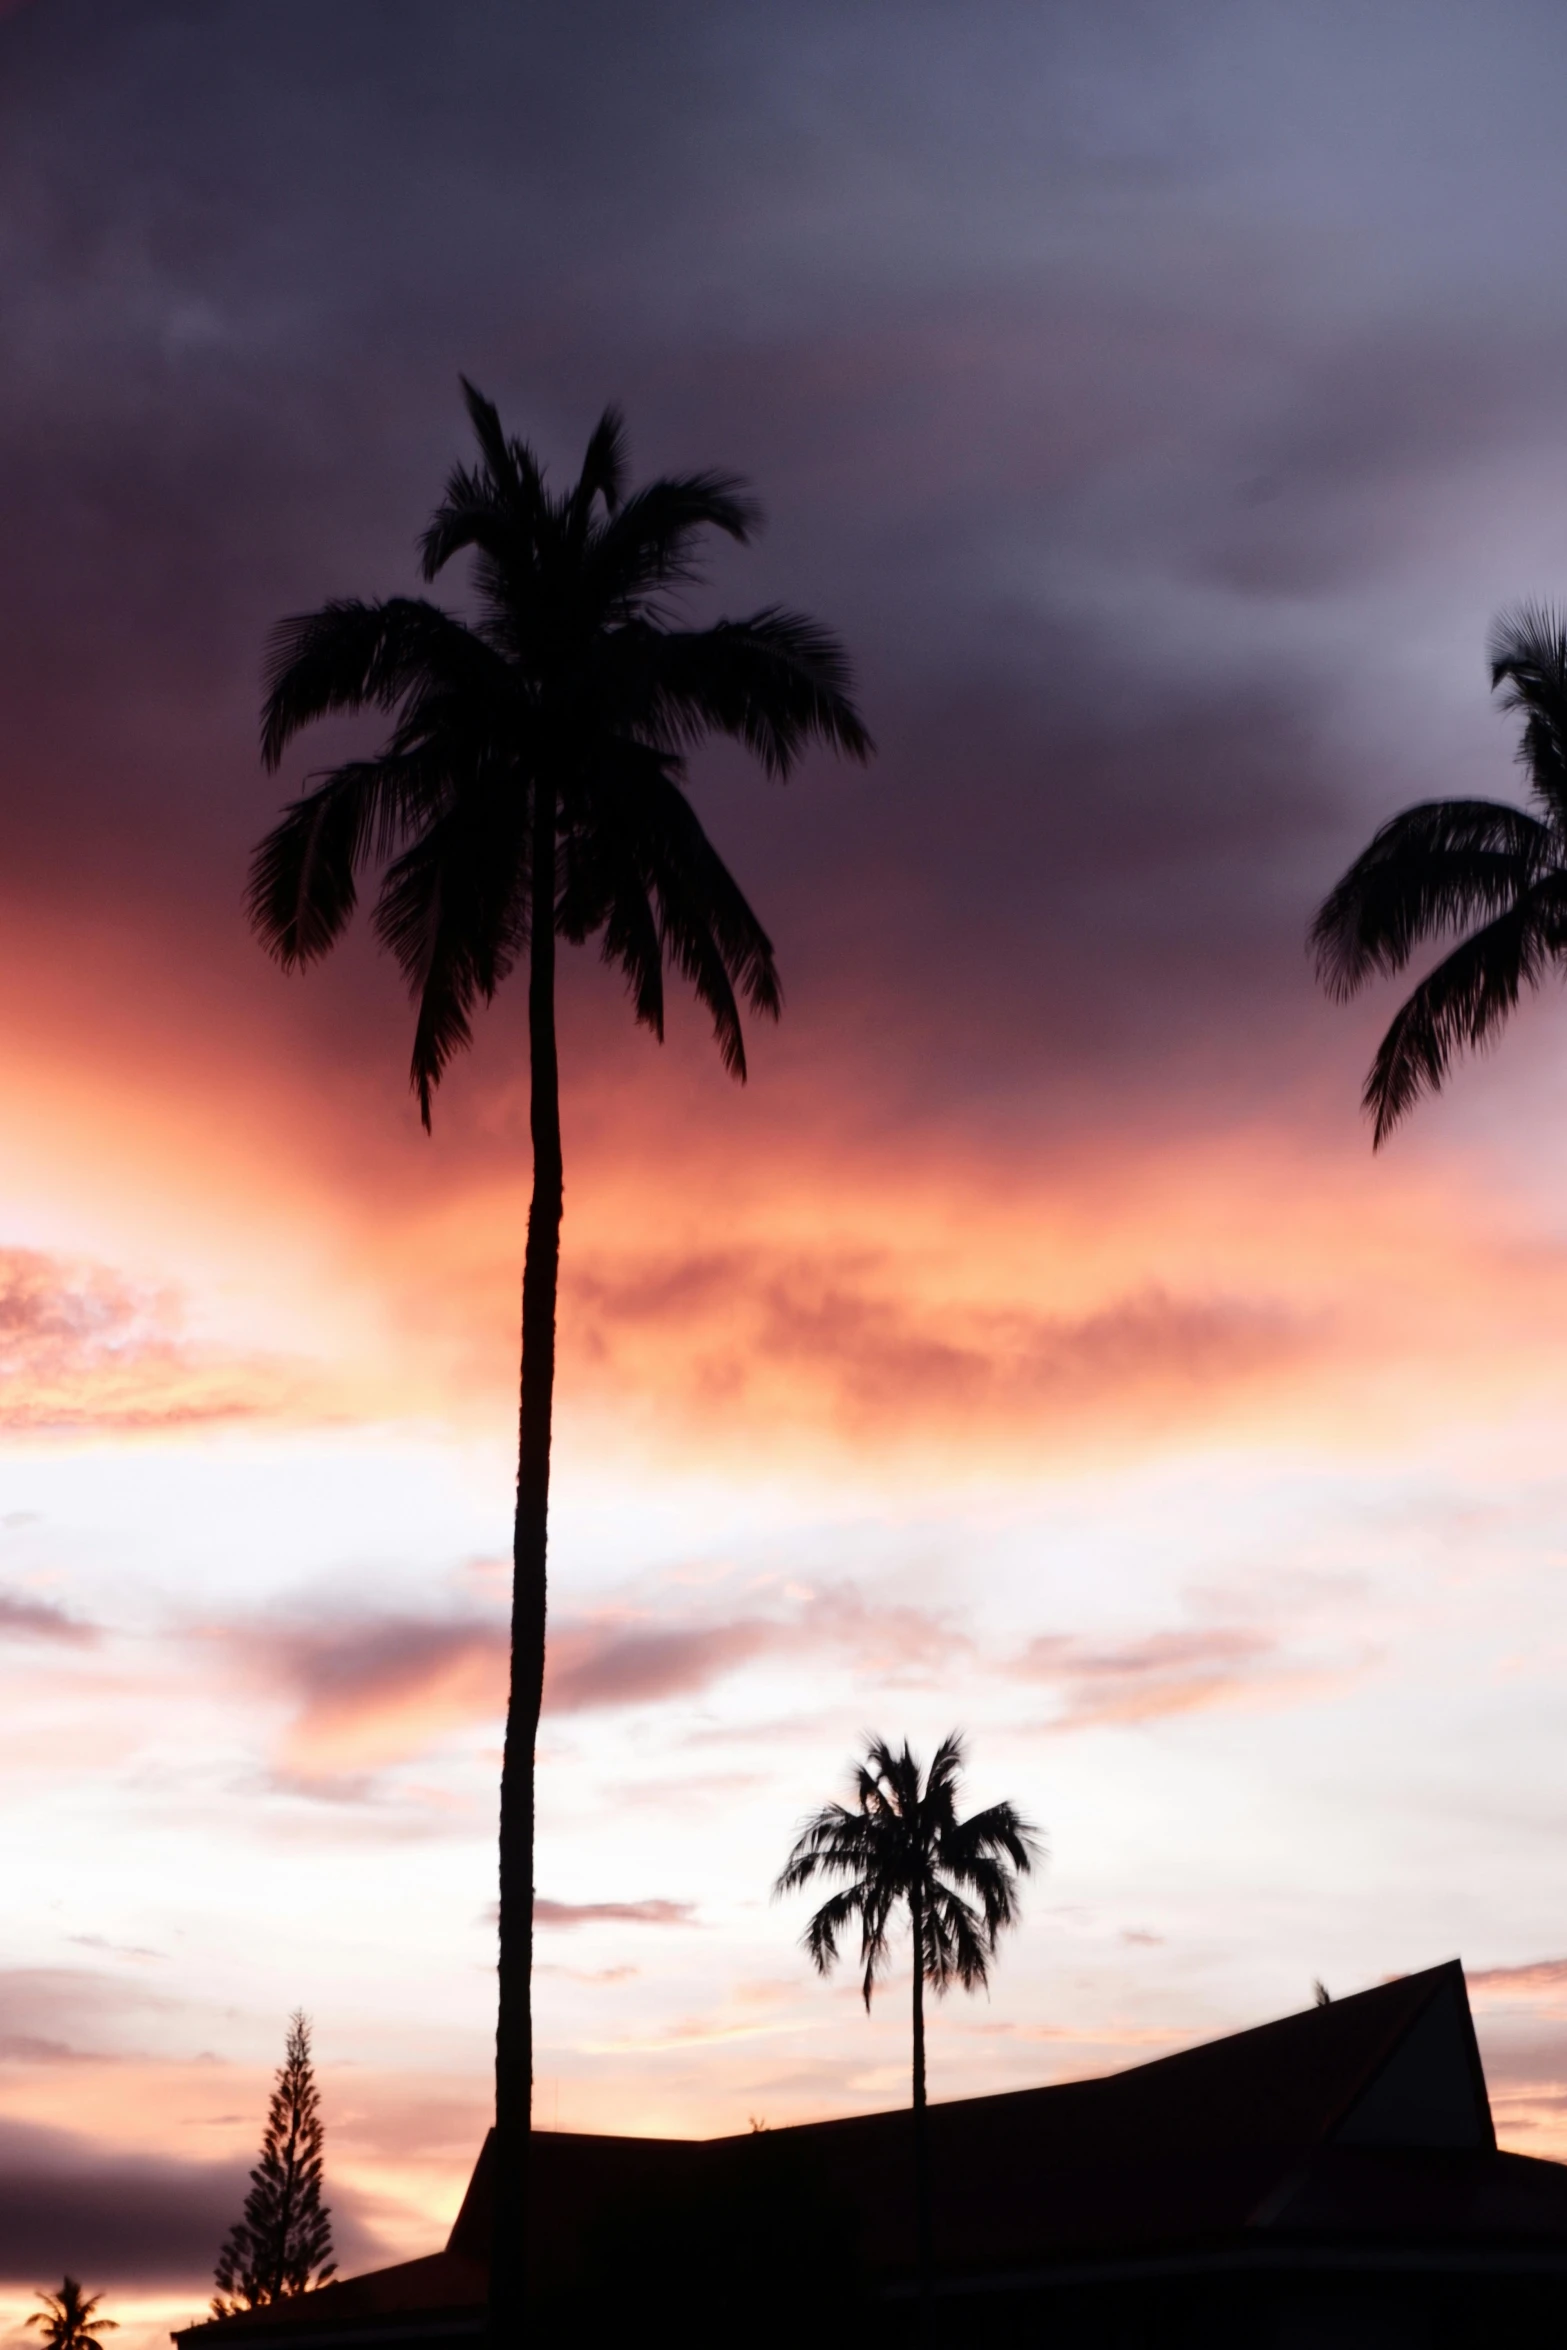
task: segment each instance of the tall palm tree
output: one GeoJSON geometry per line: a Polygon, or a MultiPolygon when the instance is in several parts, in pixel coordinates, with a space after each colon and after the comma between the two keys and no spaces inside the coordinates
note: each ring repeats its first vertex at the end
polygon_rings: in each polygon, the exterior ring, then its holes
{"type": "Polygon", "coordinates": [[[627,495],[624,425],[610,409],[592,434],[577,482],[555,493],[530,447],[504,433],[495,406],[464,381],[479,462],[455,467],[421,545],[423,577],[432,581],[455,556],[472,557],[474,606],[466,619],[422,599],[342,600],[282,623],[273,639],[262,730],[263,760],[274,770],[300,728],[333,712],[379,710],[391,721],[380,751],[339,765],[290,806],[253,858],[248,907],[260,939],[286,968],[324,956],[349,922],[361,867],[382,868],[373,928],[400,965],[417,1006],[410,1078],[428,1130],[434,1091],[453,1054],[471,1042],[470,1013],[527,960],[533,1179],[524,1264],[510,1688],[502,1775],[495,2155],[497,2211],[490,2305],[491,2340],[511,2347],[523,2318],[525,2209],[532,2064],[531,1982],[535,1744],[545,1661],[547,1520],[563,1168],[556,1039],[556,939],[590,940],[624,973],[636,1018],[662,1038],[666,960],[709,1008],[724,1067],[745,1078],[740,1002],[776,1018],[781,999],[771,942],[682,792],[687,749],[710,734],[731,736],[780,777],[812,739],[859,760],[870,753],[839,641],[802,615],[774,608],[698,630],[676,626],[672,594],[698,577],[697,542],[710,529],[746,544],[760,517],[739,480],[713,471],[661,478],[627,495]]]}
{"type": "Polygon", "coordinates": [[[1491,800],[1434,801],[1408,808],[1383,827],[1325,900],[1312,927],[1319,974],[1331,994],[1346,1000],[1376,974],[1399,972],[1422,942],[1459,932],[1459,942],[1414,989],[1385,1034],[1364,1087],[1363,1105],[1374,1116],[1374,1148],[1423,1094],[1439,1092],[1456,1052],[1493,1042],[1526,987],[1538,987],[1549,965],[1567,966],[1567,616],[1548,607],[1525,604],[1499,616],[1488,647],[1492,690],[1524,719],[1518,757],[1538,812],[1491,800]]]}
{"type": "Polygon", "coordinates": [[[118,2330],[117,2321],[96,2315],[101,2305],[102,2295],[86,2296],[78,2280],[65,2275],[58,2293],[36,2293],[34,2297],[45,2305],[26,2319],[27,2328],[39,2327],[46,2350],[101,2350],[99,2336],[108,2330],[118,2330]]]}
{"type": "Polygon", "coordinates": [[[960,1821],[955,1810],[965,1751],[960,1732],[943,1739],[925,1775],[907,1743],[896,1753],[882,1739],[872,1739],[853,1775],[855,1804],[830,1803],[805,1822],[774,1888],[775,1897],[827,1878],[848,1880],[811,1916],[802,1942],[818,1972],[826,1976],[838,1959],[840,1936],[858,1924],[864,2005],[869,2012],[877,1981],[889,1965],[889,1940],[896,1913],[906,1911],[912,1948],[912,2102],[915,2167],[916,2252],[922,2296],[928,2306],[934,2272],[926,2084],[924,1989],[943,1995],[955,1980],[967,1991],[985,1987],[1000,1934],[1019,1919],[1017,1878],[1030,1872],[1043,1850],[1038,1831],[1005,1801],[960,1821]]]}

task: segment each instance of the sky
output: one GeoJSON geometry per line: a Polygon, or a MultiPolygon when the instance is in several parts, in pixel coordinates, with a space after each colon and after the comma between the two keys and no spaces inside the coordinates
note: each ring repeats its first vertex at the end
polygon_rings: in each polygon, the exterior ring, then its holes
{"type": "Polygon", "coordinates": [[[567,1180],[548,1708],[540,1750],[538,2117],[544,2126],[701,2134],[893,2104],[906,2092],[903,2004],[812,1977],[772,1881],[801,1815],[840,1790],[860,1739],[969,1733],[971,1801],[1015,1800],[1050,1844],[987,1998],[949,2000],[932,2025],[932,2094],[950,2097],[1109,2070],[1460,1954],[1504,2143],[1567,2156],[1567,1465],[1567,1027],[1551,989],[1374,1158],[1357,1094],[1396,991],[1336,1007],[1315,987],[1304,941],[1314,906],[1379,821],[1423,796],[1517,796],[1510,724],[1487,699],[1485,631],[1509,601],[1567,595],[1567,25],[1552,7],[1235,0],[629,6],[628,0],[29,0],[0,14],[0,1522],[0,2328],[66,2267],[109,2294],[134,2350],[203,2306],[295,2006],[313,2016],[343,2269],[434,2249],[483,2136],[493,1995],[494,1826],[527,1145],[526,1041],[516,988],[484,1015],[423,1136],[406,1083],[410,1010],[362,927],[324,968],[285,979],[245,931],[248,851],[309,771],[371,733],[328,729],[268,778],[255,749],[266,632],[330,596],[410,590],[416,538],[465,439],[459,371],[565,476],[607,402],[625,406],[635,468],[735,467],[770,516],[756,547],[719,553],[695,615],[798,604],[843,634],[879,756],[772,784],[727,752],[694,761],[692,794],[777,944],[787,1005],[735,1087],[689,1003],[656,1047],[590,952],[567,958],[561,1012],[567,1180]]]}

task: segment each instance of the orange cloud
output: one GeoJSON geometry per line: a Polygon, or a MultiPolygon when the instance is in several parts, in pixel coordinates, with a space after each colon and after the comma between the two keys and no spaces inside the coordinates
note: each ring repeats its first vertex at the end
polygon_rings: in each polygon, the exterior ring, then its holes
{"type": "Polygon", "coordinates": [[[1317,1333],[1279,1306],[1176,1297],[1150,1286],[1080,1314],[931,1294],[929,1274],[911,1281],[909,1260],[885,1250],[776,1252],[758,1248],[606,1263],[594,1257],[570,1275],[571,1353],[583,1376],[652,1386],[655,1349],[664,1393],[677,1383],[692,1411],[749,1418],[807,1410],[853,1438],[907,1431],[1059,1428],[1115,1413],[1142,1425],[1197,1415],[1236,1386],[1302,1362],[1317,1346],[1317,1333]]]}
{"type": "Polygon", "coordinates": [[[1470,1991],[1483,1997],[1522,1998],[1551,1997],[1567,1989],[1567,1958],[1538,1961],[1516,1966],[1465,1972],[1470,1991]]]}
{"type": "Polygon", "coordinates": [[[495,1720],[504,1709],[508,1650],[504,1627],[486,1622],[384,1617],[298,1626],[245,1638],[251,1663],[285,1685],[298,1703],[280,1750],[284,1768],[304,1779],[372,1771],[425,1750],[448,1734],[477,1720],[495,1720]]]}
{"type": "Polygon", "coordinates": [[[1011,1669],[1017,1678],[1048,1683],[1061,1694],[1061,1711],[1052,1726],[1069,1730],[1109,1723],[1136,1724],[1319,1685],[1321,1673],[1282,1664],[1274,1639],[1251,1628],[1219,1626],[1168,1631],[1105,1646],[1067,1637],[1037,1637],[1011,1669]]]}
{"type": "Polygon", "coordinates": [[[34,1250],[0,1248],[0,1433],[29,1436],[44,1433],[130,1433],[252,1418],[280,1408],[289,1386],[279,1367],[258,1360],[235,1361],[191,1344],[184,1336],[178,1302],[171,1290],[140,1288],[103,1266],[64,1261],[34,1250]]]}

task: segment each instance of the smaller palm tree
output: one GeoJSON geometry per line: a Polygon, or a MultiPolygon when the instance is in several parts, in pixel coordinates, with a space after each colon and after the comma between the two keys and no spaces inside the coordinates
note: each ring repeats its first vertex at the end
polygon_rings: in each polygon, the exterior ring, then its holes
{"type": "Polygon", "coordinates": [[[26,2320],[27,2326],[39,2328],[48,2350],[101,2350],[100,2337],[104,2331],[117,2330],[117,2321],[96,2315],[103,2296],[85,2296],[78,2280],[66,2275],[57,2293],[38,2293],[34,2296],[45,2305],[26,2320]]]}
{"type": "Polygon", "coordinates": [[[966,1990],[985,1988],[1000,1934],[1020,1917],[1016,1879],[1030,1872],[1044,1850],[1038,1831],[1005,1801],[960,1822],[955,1805],[964,1761],[964,1739],[955,1731],[941,1742],[926,1775],[906,1742],[898,1754],[882,1739],[872,1739],[854,1773],[854,1805],[830,1803],[804,1824],[774,1889],[776,1897],[826,1877],[849,1880],[812,1915],[802,1941],[817,1971],[826,1976],[838,1959],[840,1936],[858,1924],[863,1998],[868,2013],[877,1982],[889,1964],[889,1937],[898,1910],[907,1911],[912,1949],[912,2102],[914,2129],[916,2248],[922,2297],[929,2303],[933,2257],[923,1995],[926,1984],[942,1996],[955,1980],[966,1990]]]}

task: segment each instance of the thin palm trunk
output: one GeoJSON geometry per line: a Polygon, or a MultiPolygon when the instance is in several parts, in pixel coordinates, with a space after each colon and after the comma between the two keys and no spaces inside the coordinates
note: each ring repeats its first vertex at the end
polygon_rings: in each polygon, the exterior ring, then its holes
{"type": "Polygon", "coordinates": [[[933,2236],[926,2086],[925,2036],[923,2001],[925,1966],[923,1906],[916,1895],[910,1900],[913,1953],[912,2019],[913,2125],[915,2187],[916,2256],[922,2335],[928,2340],[931,2332],[933,2276],[933,2236]]]}
{"type": "Polygon", "coordinates": [[[519,1466],[515,1525],[510,1687],[501,1788],[498,2008],[496,2072],[495,2217],[488,2318],[490,2350],[514,2350],[525,2328],[532,2063],[531,1972],[534,1894],[535,1754],[545,1663],[548,1497],[563,1174],[554,1006],[556,944],[554,923],[555,815],[553,792],[537,787],[532,851],[533,895],[529,997],[533,1181],[523,1280],[519,1466]]]}

